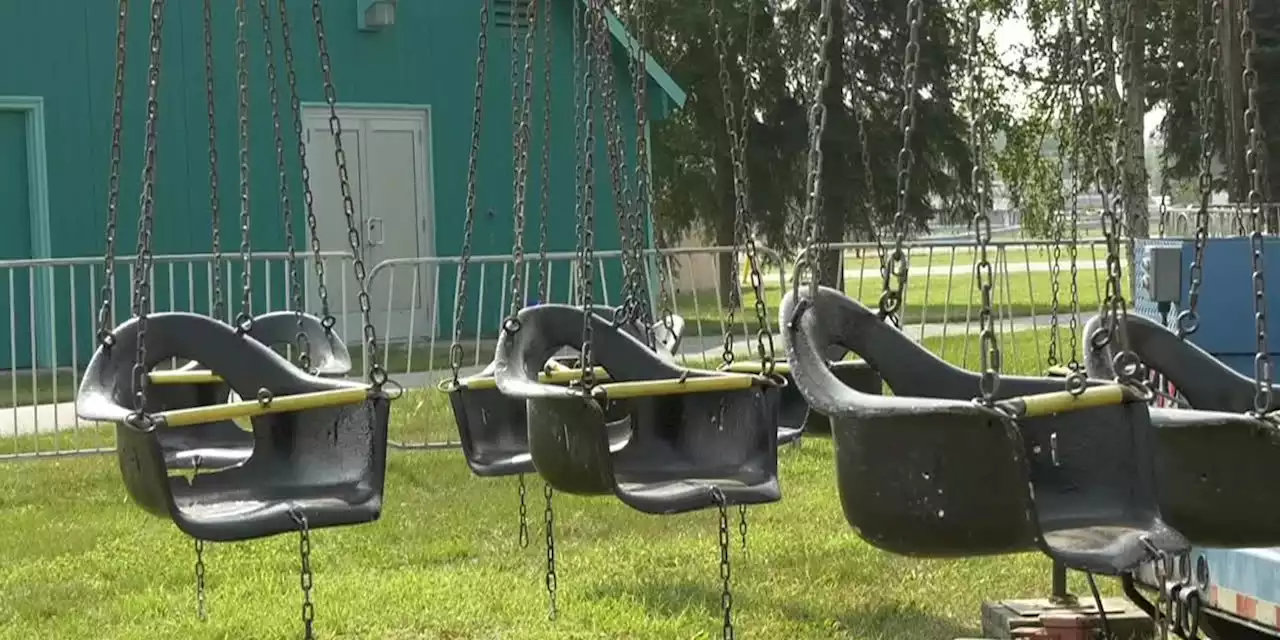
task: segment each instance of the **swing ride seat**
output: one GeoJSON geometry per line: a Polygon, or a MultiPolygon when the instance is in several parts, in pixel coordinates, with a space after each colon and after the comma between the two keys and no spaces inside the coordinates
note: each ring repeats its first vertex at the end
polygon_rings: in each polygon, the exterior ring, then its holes
{"type": "MultiPolygon", "coordinates": [[[[161,431],[158,436],[168,467],[210,471],[234,466],[247,460],[253,454],[254,436],[229,420],[161,431]]],[[[316,316],[289,311],[277,311],[255,316],[247,333],[249,337],[269,347],[291,344],[296,340],[300,320],[303,334],[308,341],[310,355],[318,376],[343,377],[351,371],[351,359],[345,343],[316,316]]],[[[150,413],[209,406],[228,403],[231,390],[224,381],[197,361],[192,361],[175,370],[152,372],[149,377],[152,386],[148,390],[146,411],[150,413]]]]}
{"type": "Polygon", "coordinates": [[[895,553],[914,556],[959,557],[1028,551],[1037,547],[1069,568],[1109,575],[1122,574],[1151,557],[1149,546],[1171,553],[1188,549],[1188,543],[1160,520],[1154,483],[1152,430],[1145,405],[1130,388],[1090,381],[1080,395],[1065,390],[1061,379],[1001,376],[996,405],[990,408],[973,399],[979,388],[979,376],[941,360],[858,302],[824,286],[813,299],[807,287],[799,294],[787,292],[780,313],[795,382],[813,409],[831,417],[836,448],[838,486],[846,520],[870,544],[895,553]],[[842,384],[829,369],[822,350],[834,344],[860,354],[884,379],[895,396],[866,394],[842,384]]]}
{"type": "MultiPolygon", "coordinates": [[[[1160,509],[1168,523],[1195,545],[1222,548],[1280,547],[1280,513],[1275,508],[1273,498],[1262,488],[1280,485],[1280,428],[1270,419],[1259,419],[1247,414],[1254,408],[1255,380],[1232,369],[1190,341],[1184,340],[1164,326],[1140,315],[1123,316],[1129,348],[1142,363],[1171,382],[1192,409],[1151,408],[1151,419],[1156,428],[1156,477],[1160,492],[1160,509]]],[[[1084,331],[1086,341],[1085,368],[1091,377],[1106,379],[1115,377],[1111,344],[1100,344],[1093,339],[1108,318],[1099,314],[1086,323],[1084,331]]],[[[1280,399],[1280,386],[1273,387],[1273,410],[1280,399]]]]}
{"type": "Polygon", "coordinates": [[[720,504],[757,504],[775,502],[781,498],[777,475],[776,429],[780,381],[758,376],[686,369],[658,356],[639,340],[596,314],[591,314],[593,356],[608,373],[610,382],[594,386],[589,393],[580,388],[547,384],[540,380],[544,361],[557,350],[580,344],[584,310],[566,305],[543,305],[522,310],[517,317],[519,330],[501,335],[495,359],[495,380],[503,394],[527,401],[530,451],[536,471],[556,490],[577,495],[615,494],[622,502],[640,511],[655,514],[681,513],[720,504]],[[626,401],[630,432],[622,442],[613,439],[607,428],[606,409],[613,401],[626,401]]]}
{"type": "Polygon", "coordinates": [[[258,400],[138,414],[133,410],[132,374],[139,335],[139,320],[131,319],[114,330],[114,346],[97,350],[87,367],[77,397],[77,413],[82,419],[117,423],[117,458],[124,483],[132,499],[151,514],[169,517],[184,533],[205,541],[232,541],[259,538],[299,529],[292,515],[304,514],[311,529],[371,522],[380,517],[385,471],[389,398],[384,394],[360,383],[308,375],[264,345],[211,318],[189,313],[171,312],[149,315],[146,325],[147,370],[170,358],[189,359],[209,367],[239,395],[258,400]],[[231,421],[240,417],[252,420],[253,454],[238,466],[192,476],[171,475],[160,436],[168,430],[231,421]]]}
{"type": "MultiPolygon", "coordinates": [[[[773,372],[785,379],[787,384],[781,390],[779,404],[778,444],[781,446],[798,440],[807,432],[831,433],[830,421],[825,415],[811,410],[799,389],[795,387],[790,363],[783,361],[774,363],[773,372]]],[[[878,373],[863,360],[846,361],[842,359],[848,351],[834,348],[828,355],[829,366],[833,374],[845,385],[865,393],[880,394],[882,390],[882,382],[878,373]]],[[[759,375],[765,372],[761,363],[757,361],[735,362],[720,369],[727,372],[759,375]]]]}
{"type": "MultiPolygon", "coordinates": [[[[459,437],[466,461],[473,473],[482,477],[495,477],[530,473],[535,471],[530,452],[526,405],[523,399],[506,397],[499,389],[494,377],[495,363],[491,362],[481,372],[455,382],[451,379],[442,380],[438,388],[449,394],[450,403],[459,431],[459,437]]],[[[540,378],[544,383],[569,384],[581,379],[583,371],[576,355],[548,358],[540,378]]],[[[664,356],[671,356],[678,347],[684,323],[678,316],[673,316],[670,332],[660,321],[653,328],[660,351],[664,356]]],[[[608,410],[606,428],[615,447],[622,445],[630,432],[629,419],[624,403],[608,410]]],[[[593,310],[603,318],[612,319],[616,311],[615,307],[601,306],[593,310]]],[[[623,330],[638,339],[644,330],[636,323],[627,323],[623,330]]],[[[598,378],[606,378],[607,372],[598,370],[598,378]]]]}

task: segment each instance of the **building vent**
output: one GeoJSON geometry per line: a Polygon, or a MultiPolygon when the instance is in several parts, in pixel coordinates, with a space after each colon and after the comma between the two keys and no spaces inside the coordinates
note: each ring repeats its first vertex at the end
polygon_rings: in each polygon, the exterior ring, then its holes
{"type": "Polygon", "coordinates": [[[522,32],[527,29],[529,12],[533,0],[494,0],[494,19],[498,27],[507,30],[522,32]]]}

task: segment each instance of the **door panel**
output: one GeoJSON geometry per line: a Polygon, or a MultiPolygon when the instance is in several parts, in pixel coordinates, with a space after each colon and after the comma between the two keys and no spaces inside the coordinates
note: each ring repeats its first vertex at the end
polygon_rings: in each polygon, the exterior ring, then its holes
{"type": "MultiPolygon", "coordinates": [[[[367,158],[369,185],[365,230],[370,259],[373,264],[389,259],[420,257],[419,217],[420,187],[418,183],[418,133],[415,126],[406,127],[397,122],[375,121],[370,123],[367,158]]],[[[380,310],[403,311],[422,307],[421,282],[415,282],[409,269],[398,268],[393,288],[389,277],[379,277],[372,290],[380,310]]]]}
{"type": "MultiPolygon", "coordinates": [[[[334,153],[335,146],[326,121],[311,121],[308,126],[307,161],[314,198],[314,210],[317,220],[316,229],[322,251],[350,252],[343,200],[334,153]]],[[[358,338],[360,324],[357,288],[348,261],[329,260],[325,262],[326,269],[325,282],[328,288],[331,313],[340,321],[338,327],[349,342],[358,338]]],[[[363,228],[361,200],[363,193],[360,167],[362,154],[362,133],[357,122],[343,118],[343,144],[354,205],[356,224],[363,228]]],[[[319,313],[318,285],[312,268],[308,270],[308,278],[304,283],[308,290],[308,310],[319,313]]]]}

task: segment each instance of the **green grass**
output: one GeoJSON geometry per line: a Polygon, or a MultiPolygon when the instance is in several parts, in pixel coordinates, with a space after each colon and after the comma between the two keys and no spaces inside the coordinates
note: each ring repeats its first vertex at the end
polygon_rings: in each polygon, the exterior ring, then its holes
{"type": "MultiPolygon", "coordinates": [[[[456,449],[390,455],[384,517],[368,526],[316,531],[313,537],[319,633],[322,638],[706,638],[718,635],[719,585],[714,511],[659,518],[634,512],[612,499],[557,496],[556,511],[560,618],[553,624],[544,614],[541,484],[531,482],[530,524],[535,542],[526,550],[516,544],[516,479],[480,479],[470,474],[456,449]]],[[[166,520],[148,516],[126,499],[113,456],[8,463],[0,468],[0,619],[0,638],[139,637],[285,638],[298,636],[297,538],[290,537],[207,546],[209,621],[195,618],[191,543],[166,520]]],[[[829,441],[811,437],[801,449],[786,448],[779,454],[784,501],[751,510],[748,552],[739,552],[735,516],[731,513],[735,622],[744,638],[946,639],[979,635],[979,611],[982,600],[1045,595],[1050,563],[1037,554],[951,561],[902,558],[881,552],[860,541],[840,516],[829,441]]],[[[440,393],[410,392],[393,407],[393,438],[445,438],[455,430],[440,393]]],[[[1049,338],[1044,331],[1005,336],[1006,363],[1012,372],[1036,372],[1044,366],[1032,346],[1049,338]]],[[[977,345],[950,340],[947,359],[976,361],[977,345]]],[[[1083,583],[1073,582],[1076,593],[1087,594],[1083,583]]]]}

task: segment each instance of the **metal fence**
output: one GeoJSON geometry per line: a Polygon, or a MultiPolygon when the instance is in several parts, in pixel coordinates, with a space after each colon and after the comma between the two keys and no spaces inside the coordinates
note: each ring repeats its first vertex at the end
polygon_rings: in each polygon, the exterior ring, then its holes
{"type": "MultiPolygon", "coordinates": [[[[113,429],[82,423],[75,415],[73,400],[80,373],[94,349],[94,330],[103,287],[102,259],[79,259],[0,262],[0,303],[9,309],[0,326],[0,459],[110,451],[114,443],[113,429]]],[[[442,418],[445,399],[429,390],[451,375],[448,354],[456,327],[464,342],[463,376],[480,370],[490,361],[501,320],[513,308],[511,256],[475,256],[466,271],[467,301],[457,328],[453,320],[463,280],[457,257],[392,259],[373,266],[368,278],[381,359],[392,378],[408,389],[429,389],[397,403],[392,436],[396,446],[407,448],[450,446],[457,442],[453,421],[442,418]]],[[[746,356],[758,326],[744,272],[729,275],[730,247],[673,249],[648,252],[645,260],[651,309],[668,308],[686,319],[679,359],[690,367],[715,367],[720,361],[725,335],[731,329],[738,349],[746,356]],[[741,287],[745,304],[730,321],[724,304],[732,286],[741,287]]],[[[1006,364],[1027,367],[1047,361],[1056,298],[1063,354],[1072,307],[1068,247],[1044,242],[998,241],[990,247],[997,280],[997,328],[1005,337],[1006,364]]],[[[914,242],[909,247],[910,278],[901,315],[905,331],[955,362],[976,364],[976,324],[980,308],[973,281],[974,248],[969,240],[914,242]]],[[[209,313],[214,301],[211,255],[156,256],[152,309],[209,313]]],[[[553,252],[544,260],[532,255],[524,262],[517,306],[545,301],[577,304],[577,255],[553,252]]],[[[360,319],[348,256],[323,254],[332,311],[353,349],[357,377],[368,360],[360,345],[360,319]]],[[[849,244],[830,247],[840,254],[845,292],[871,306],[877,303],[882,282],[875,244],[849,244]]],[[[256,254],[251,264],[254,312],[293,308],[286,254],[256,254]]],[[[1097,309],[1106,246],[1096,240],[1077,245],[1076,296],[1082,315],[1097,309]]],[[[621,254],[616,250],[595,252],[593,304],[616,305],[623,299],[621,254]]],[[[791,262],[771,249],[760,248],[770,327],[776,326],[777,304],[791,277],[791,262]]],[[[242,270],[237,258],[228,257],[220,268],[227,318],[239,312],[242,270]]],[[[116,316],[129,316],[129,257],[123,257],[116,268],[116,316]]],[[[307,310],[318,310],[312,259],[298,255],[307,310]]]]}

